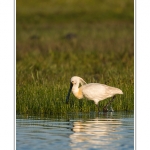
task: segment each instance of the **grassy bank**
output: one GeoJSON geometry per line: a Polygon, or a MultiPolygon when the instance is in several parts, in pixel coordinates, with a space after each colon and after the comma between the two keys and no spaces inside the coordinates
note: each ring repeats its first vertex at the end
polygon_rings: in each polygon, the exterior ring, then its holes
{"type": "MultiPolygon", "coordinates": [[[[17,1],[17,16],[16,25],[17,29],[16,34],[16,91],[16,110],[17,114],[49,114],[73,112],[88,112],[96,110],[94,102],[85,100],[79,101],[71,94],[69,105],[65,105],[65,99],[68,91],[70,79],[72,76],[77,75],[83,78],[87,83],[94,82],[98,82],[120,88],[124,93],[124,95],[118,95],[112,105],[115,111],[126,110],[134,110],[134,40],[133,9],[133,3],[129,0],[125,2],[115,1],[73,1],[40,1],[35,0],[31,1],[17,1]]],[[[99,103],[101,109],[109,100],[105,100],[99,103]]]]}

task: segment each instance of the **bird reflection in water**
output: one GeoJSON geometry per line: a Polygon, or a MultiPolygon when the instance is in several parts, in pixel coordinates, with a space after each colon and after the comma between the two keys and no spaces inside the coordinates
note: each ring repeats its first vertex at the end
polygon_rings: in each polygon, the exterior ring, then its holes
{"type": "Polygon", "coordinates": [[[96,118],[94,119],[93,119],[85,121],[77,121],[73,123],[73,129],[72,127],[73,134],[70,135],[70,139],[71,141],[70,146],[73,148],[77,148],[78,150],[79,146],[81,149],[88,148],[103,148],[111,145],[114,146],[115,142],[117,145],[118,139],[120,139],[124,136],[120,134],[116,134],[120,128],[122,124],[122,123],[119,119],[101,118],[96,118]]]}

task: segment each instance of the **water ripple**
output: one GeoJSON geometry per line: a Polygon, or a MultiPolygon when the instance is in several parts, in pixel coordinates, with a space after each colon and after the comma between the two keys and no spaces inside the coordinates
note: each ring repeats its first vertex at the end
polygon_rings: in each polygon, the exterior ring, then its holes
{"type": "Polygon", "coordinates": [[[128,149],[134,149],[134,116],[132,112],[132,114],[118,113],[109,113],[106,115],[100,115],[96,117],[91,117],[85,118],[85,115],[82,119],[82,115],[80,113],[80,118],[75,118],[74,115],[69,115],[69,119],[63,118],[57,119],[49,117],[50,118],[43,119],[35,117],[30,117],[26,119],[25,118],[17,117],[16,122],[16,146],[17,150],[28,149],[28,150],[41,149],[55,149],[60,150],[59,149],[63,150],[70,149],[74,150],[95,149],[111,149],[115,150],[115,149],[119,150],[128,149]]]}

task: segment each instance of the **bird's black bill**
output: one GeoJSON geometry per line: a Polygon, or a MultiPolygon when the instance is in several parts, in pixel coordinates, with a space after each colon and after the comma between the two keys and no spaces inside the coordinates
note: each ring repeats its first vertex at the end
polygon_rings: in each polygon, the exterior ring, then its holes
{"type": "Polygon", "coordinates": [[[67,97],[66,98],[66,104],[68,104],[70,95],[72,88],[73,84],[71,83],[70,82],[70,86],[67,97]]]}

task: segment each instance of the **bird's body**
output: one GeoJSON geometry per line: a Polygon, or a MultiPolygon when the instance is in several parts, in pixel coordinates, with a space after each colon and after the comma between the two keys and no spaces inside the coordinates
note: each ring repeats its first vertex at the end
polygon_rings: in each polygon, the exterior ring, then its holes
{"type": "Polygon", "coordinates": [[[78,97],[76,98],[81,99],[85,97],[86,98],[90,100],[92,100],[96,103],[94,104],[98,104],[98,102],[108,98],[112,97],[117,94],[123,94],[121,90],[117,88],[109,86],[103,84],[95,83],[88,83],[90,84],[86,84],[77,89],[78,90],[73,91],[73,88],[72,91],[75,97],[78,97]]]}
{"type": "Polygon", "coordinates": [[[120,89],[113,87],[103,84],[97,83],[91,83],[87,84],[83,79],[77,76],[75,76],[71,78],[70,90],[69,90],[68,94],[67,99],[69,99],[69,96],[72,88],[72,91],[75,97],[79,98],[77,99],[87,98],[89,100],[93,100],[95,102],[96,106],[100,100],[101,101],[108,98],[113,97],[117,94],[123,94],[123,93],[120,89]],[[79,88],[80,83],[81,85],[79,88]]]}

